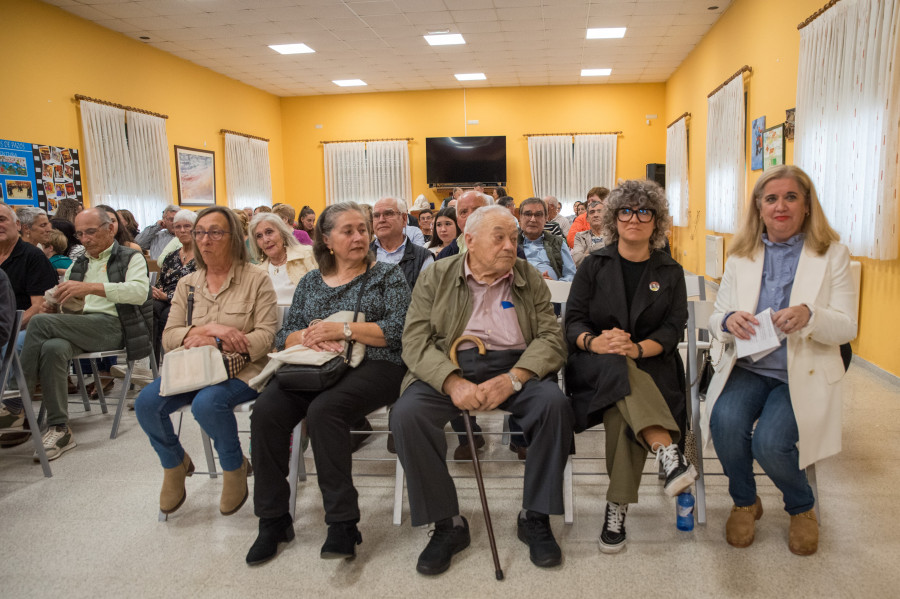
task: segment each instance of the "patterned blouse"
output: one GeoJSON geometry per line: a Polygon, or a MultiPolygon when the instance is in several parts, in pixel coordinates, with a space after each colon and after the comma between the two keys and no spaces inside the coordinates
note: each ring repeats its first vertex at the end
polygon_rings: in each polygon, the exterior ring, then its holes
{"type": "MultiPolygon", "coordinates": [[[[401,351],[401,340],[406,314],[411,298],[411,293],[402,272],[397,265],[377,262],[370,267],[368,280],[362,299],[360,311],[365,314],[365,322],[375,322],[381,328],[387,343],[386,347],[366,346],[366,357],[371,360],[385,360],[402,366],[401,351]]],[[[348,283],[337,287],[330,287],[323,280],[320,270],[316,269],[309,272],[300,280],[282,328],[275,337],[276,350],[283,350],[287,336],[296,331],[306,329],[312,320],[325,318],[338,311],[355,309],[361,283],[365,275],[359,275],[348,283]]]]}
{"type": "Polygon", "coordinates": [[[193,258],[186,264],[182,264],[180,249],[169,253],[163,261],[160,269],[157,281],[155,286],[163,291],[167,294],[170,303],[176,289],[178,281],[183,277],[196,271],[196,264],[193,258]]]}

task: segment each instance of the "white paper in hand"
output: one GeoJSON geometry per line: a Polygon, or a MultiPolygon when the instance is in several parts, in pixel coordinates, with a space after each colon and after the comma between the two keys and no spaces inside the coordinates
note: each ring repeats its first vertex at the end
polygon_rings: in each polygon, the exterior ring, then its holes
{"type": "Polygon", "coordinates": [[[774,313],[770,307],[755,316],[759,324],[755,326],[755,332],[749,340],[742,340],[735,337],[735,345],[737,358],[749,357],[755,362],[777,349],[786,335],[773,324],[774,313]]]}

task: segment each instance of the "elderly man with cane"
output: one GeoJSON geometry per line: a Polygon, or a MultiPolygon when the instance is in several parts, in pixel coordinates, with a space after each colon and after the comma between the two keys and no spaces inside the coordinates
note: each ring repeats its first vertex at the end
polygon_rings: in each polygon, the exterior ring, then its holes
{"type": "MultiPolygon", "coordinates": [[[[525,470],[523,507],[518,517],[518,538],[529,545],[531,562],[543,568],[561,564],[562,554],[550,528],[549,515],[563,513],[563,471],[572,446],[574,417],[568,401],[553,378],[565,360],[566,351],[547,288],[536,269],[516,256],[517,223],[508,210],[499,206],[479,209],[470,217],[464,234],[468,251],[438,262],[421,274],[412,297],[403,338],[403,358],[409,369],[401,396],[391,413],[391,426],[399,458],[407,474],[412,526],[435,523],[432,538],[418,559],[417,570],[423,574],[436,575],[449,569],[452,557],[471,543],[467,521],[461,515],[455,487],[447,469],[444,425],[461,411],[508,410],[518,419],[530,444],[525,470]],[[474,342],[463,342],[455,352],[454,340],[469,335],[479,338],[488,350],[481,356],[474,342]]],[[[495,558],[498,578],[502,575],[495,558]]]]}

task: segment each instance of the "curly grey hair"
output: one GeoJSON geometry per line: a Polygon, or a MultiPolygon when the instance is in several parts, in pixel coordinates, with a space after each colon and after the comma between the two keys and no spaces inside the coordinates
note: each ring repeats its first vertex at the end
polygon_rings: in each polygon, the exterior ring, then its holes
{"type": "Polygon", "coordinates": [[[655,213],[654,229],[649,241],[651,249],[663,248],[671,223],[665,191],[661,186],[651,180],[628,180],[623,182],[610,193],[605,203],[606,208],[603,214],[602,226],[604,238],[608,246],[618,242],[617,216],[618,210],[622,208],[649,209],[655,213]]]}

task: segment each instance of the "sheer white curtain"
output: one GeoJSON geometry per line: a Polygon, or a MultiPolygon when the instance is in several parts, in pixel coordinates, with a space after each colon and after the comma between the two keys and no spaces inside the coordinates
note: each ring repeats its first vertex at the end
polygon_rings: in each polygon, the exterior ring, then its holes
{"type": "Polygon", "coordinates": [[[131,162],[126,131],[125,111],[114,107],[81,100],[80,106],[85,146],[85,168],[91,206],[104,203],[115,207],[123,199],[130,200],[133,195],[132,188],[131,162]]]}
{"type": "Polygon", "coordinates": [[[734,233],[745,191],[745,138],[744,91],[743,77],[739,75],[708,99],[707,143],[706,158],[706,229],[724,233],[734,233]]]}
{"type": "Polygon", "coordinates": [[[900,25],[900,7],[895,0],[842,0],[800,31],[800,56],[798,72],[795,148],[795,162],[811,176],[828,219],[854,255],[878,259],[895,259],[898,255],[898,133],[900,126],[900,56],[898,36],[900,25]]]}
{"type": "Polygon", "coordinates": [[[172,181],[165,119],[141,113],[129,111],[127,115],[129,149],[134,188],[132,197],[123,197],[115,207],[129,209],[142,227],[155,223],[159,218],[164,208],[172,202],[172,181]]]}
{"type": "Polygon", "coordinates": [[[91,205],[105,203],[117,209],[129,209],[133,214],[141,227],[157,222],[164,207],[172,201],[171,175],[165,119],[88,101],[81,101],[80,105],[85,145],[85,167],[91,205]]]}
{"type": "Polygon", "coordinates": [[[593,187],[602,186],[612,189],[615,185],[615,177],[617,138],[617,134],[604,134],[600,135],[575,135],[574,140],[574,170],[569,189],[569,203],[563,207],[564,214],[573,213],[572,204],[577,200],[584,200],[588,191],[593,187]]]}
{"type": "Polygon", "coordinates": [[[406,140],[366,142],[366,171],[367,189],[363,201],[371,204],[383,197],[393,197],[405,200],[408,206],[412,205],[412,196],[408,144],[406,140]]]}
{"type": "Polygon", "coordinates": [[[272,206],[271,173],[268,152],[268,142],[243,136],[225,133],[225,169],[228,204],[230,208],[256,207],[261,205],[272,206]]]}
{"type": "Polygon", "coordinates": [[[324,158],[326,201],[327,205],[347,201],[361,202],[365,195],[366,183],[366,151],[364,142],[350,142],[346,143],[332,143],[324,145],[324,158]]]}
{"type": "Polygon", "coordinates": [[[574,167],[572,144],[572,137],[567,135],[532,136],[528,138],[529,157],[534,196],[542,198],[549,195],[557,198],[563,205],[561,211],[566,214],[571,213],[571,205],[574,201],[570,193],[570,188],[574,167]]]}
{"type": "Polygon", "coordinates": [[[669,205],[669,210],[675,226],[687,226],[689,222],[689,199],[687,126],[685,118],[681,118],[671,126],[667,128],[666,149],[666,194],[669,205]]]}

